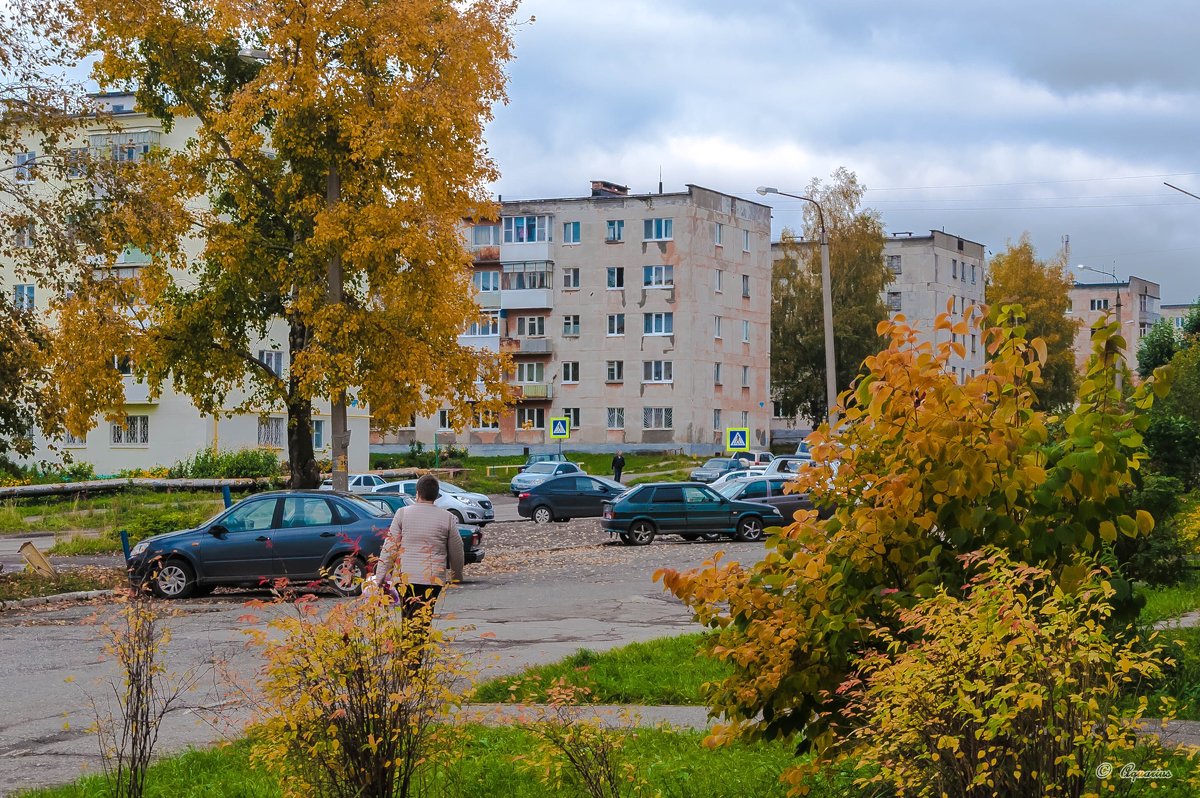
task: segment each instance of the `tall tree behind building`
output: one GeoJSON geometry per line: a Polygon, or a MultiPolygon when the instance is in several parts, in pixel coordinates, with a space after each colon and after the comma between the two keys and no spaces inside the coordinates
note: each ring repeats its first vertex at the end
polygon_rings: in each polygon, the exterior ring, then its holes
{"type": "MultiPolygon", "coordinates": [[[[814,177],[805,193],[822,205],[829,239],[837,386],[839,392],[846,390],[858,375],[864,358],[879,351],[884,342],[875,329],[888,315],[882,292],[893,278],[885,263],[883,229],[878,212],[860,207],[865,190],[854,173],[842,167],[835,171],[828,185],[814,177]]],[[[804,222],[800,236],[785,228],[783,235],[783,257],[774,263],[773,275],[771,363],[773,396],[785,416],[799,416],[815,424],[827,417],[820,249],[820,224],[815,206],[803,202],[804,222]]]]}

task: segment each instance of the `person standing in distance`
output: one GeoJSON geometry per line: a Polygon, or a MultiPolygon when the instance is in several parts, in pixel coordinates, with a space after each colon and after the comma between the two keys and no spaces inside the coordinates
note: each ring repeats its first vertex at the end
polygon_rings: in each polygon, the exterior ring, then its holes
{"type": "Polygon", "coordinates": [[[410,618],[426,607],[432,608],[442,590],[447,565],[456,581],[463,579],[464,553],[456,516],[434,504],[440,493],[439,481],[427,473],[417,480],[415,504],[396,510],[375,571],[375,581],[380,584],[392,577],[398,564],[399,575],[403,584],[399,586],[403,617],[410,618]]]}
{"type": "Polygon", "coordinates": [[[625,460],[620,450],[618,450],[612,460],[612,467],[615,481],[619,482],[625,464],[625,460]]]}

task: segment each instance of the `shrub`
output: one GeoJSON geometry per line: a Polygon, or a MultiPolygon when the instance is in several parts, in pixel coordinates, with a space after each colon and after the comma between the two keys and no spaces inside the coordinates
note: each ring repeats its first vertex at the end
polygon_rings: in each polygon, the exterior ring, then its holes
{"type": "Polygon", "coordinates": [[[1146,445],[1151,455],[1151,464],[1159,473],[1182,480],[1187,487],[1194,486],[1200,473],[1200,425],[1193,419],[1180,415],[1169,415],[1154,413],[1145,434],[1146,445]]]}
{"type": "Polygon", "coordinates": [[[1122,537],[1116,543],[1115,552],[1125,574],[1131,578],[1155,585],[1169,585],[1178,583],[1186,577],[1190,552],[1188,544],[1179,536],[1179,522],[1176,518],[1181,506],[1180,497],[1183,492],[1183,484],[1179,479],[1152,473],[1143,477],[1139,489],[1133,492],[1131,498],[1134,506],[1151,514],[1157,520],[1154,529],[1145,537],[1134,538],[1122,537]]]}
{"type": "Polygon", "coordinates": [[[217,452],[211,449],[203,449],[190,458],[176,463],[170,470],[169,476],[179,478],[211,479],[256,478],[270,478],[282,476],[283,467],[277,453],[269,449],[244,449],[233,451],[217,452]]]}

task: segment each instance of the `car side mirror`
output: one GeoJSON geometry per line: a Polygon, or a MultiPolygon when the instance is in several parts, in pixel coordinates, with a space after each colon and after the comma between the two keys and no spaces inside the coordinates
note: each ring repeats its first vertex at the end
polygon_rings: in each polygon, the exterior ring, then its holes
{"type": "Polygon", "coordinates": [[[228,534],[229,530],[225,526],[218,524],[209,527],[208,532],[215,537],[222,537],[228,534]]]}

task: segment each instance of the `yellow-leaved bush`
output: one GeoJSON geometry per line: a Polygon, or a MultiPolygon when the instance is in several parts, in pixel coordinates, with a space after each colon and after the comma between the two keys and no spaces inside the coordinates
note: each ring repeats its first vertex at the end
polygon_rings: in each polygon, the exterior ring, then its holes
{"type": "MultiPolygon", "coordinates": [[[[834,432],[824,425],[809,437],[815,464],[800,473],[794,485],[829,513],[823,520],[813,511],[797,511],[794,523],[768,539],[766,557],[750,566],[720,558],[693,572],[660,571],[655,577],[692,609],[696,619],[718,631],[709,637],[711,654],[733,666],[733,675],[706,688],[710,709],[725,720],[709,736],[710,745],[734,740],[799,737],[799,752],[814,752],[818,763],[832,759],[856,728],[855,719],[845,713],[847,697],[837,691],[876,647],[879,630],[901,628],[900,613],[944,589],[955,595],[966,583],[960,557],[992,545],[1018,562],[1043,566],[1069,592],[1087,575],[1077,556],[1104,553],[1118,534],[1146,535],[1154,519],[1130,506],[1127,493],[1144,457],[1141,434],[1153,396],[1167,389],[1169,374],[1163,369],[1122,397],[1117,376],[1125,371],[1118,325],[1102,318],[1092,329],[1093,350],[1074,411],[1052,427],[1055,418],[1035,409],[1034,392],[1047,351],[1041,339],[1027,340],[1019,306],[1005,306],[995,316],[997,326],[984,330],[980,317],[956,322],[947,311],[936,320],[934,346],[898,316],[879,327],[889,346],[863,363],[863,374],[841,398],[841,418],[834,432]],[[951,371],[952,360],[966,356],[965,342],[972,333],[981,337],[989,355],[981,372],[960,378],[951,371]]],[[[1136,610],[1131,584],[1116,574],[1109,579],[1114,622],[1129,619],[1136,610]]]]}

